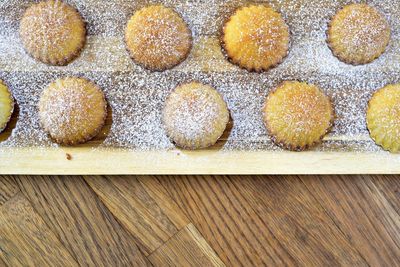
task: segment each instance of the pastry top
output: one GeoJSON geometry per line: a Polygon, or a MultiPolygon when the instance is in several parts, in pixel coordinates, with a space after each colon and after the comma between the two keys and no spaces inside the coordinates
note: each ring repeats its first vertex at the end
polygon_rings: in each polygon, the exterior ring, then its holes
{"type": "Polygon", "coordinates": [[[212,145],[216,143],[223,133],[229,120],[229,112],[226,104],[221,95],[215,89],[210,86],[195,82],[191,82],[177,87],[170,95],[166,101],[163,113],[163,123],[168,136],[179,146],[184,148],[193,149],[204,148],[212,145]]]}
{"type": "Polygon", "coordinates": [[[341,9],[333,18],[330,23],[328,31],[328,42],[335,55],[341,60],[348,63],[357,65],[369,63],[381,55],[385,50],[390,40],[390,28],[388,23],[384,16],[374,8],[366,4],[350,4],[341,9]]]}
{"type": "Polygon", "coordinates": [[[14,107],[14,100],[7,86],[0,80],[0,132],[4,130],[12,115],[14,107]]]}
{"type": "Polygon", "coordinates": [[[74,8],[60,0],[50,0],[48,1],[43,1],[33,5],[27,9],[21,20],[19,33],[26,51],[38,60],[51,65],[65,65],[78,56],[85,43],[86,35],[85,23],[80,15],[74,8]]]}
{"type": "Polygon", "coordinates": [[[192,39],[191,32],[186,23],[179,14],[172,9],[161,5],[153,5],[141,9],[134,14],[129,21],[126,28],[125,37],[127,48],[133,60],[140,65],[148,69],[162,71],[174,67],[186,59],[190,51],[192,43],[192,39]]]}
{"type": "Polygon", "coordinates": [[[289,30],[287,25],[281,15],[270,7],[263,5],[252,5],[244,7],[238,9],[235,13],[224,25],[222,38],[223,46],[228,56],[233,63],[237,64],[241,67],[251,71],[259,71],[266,70],[280,63],[287,54],[289,46],[289,30]]]}
{"type": "Polygon", "coordinates": [[[329,99],[317,86],[305,83],[294,81],[286,81],[277,87],[277,89],[269,94],[266,100],[264,108],[264,121],[269,133],[275,142],[285,148],[292,150],[303,150],[312,146],[320,142],[323,136],[327,134],[333,124],[334,112],[332,105],[329,99]]]}
{"type": "Polygon", "coordinates": [[[103,126],[107,115],[107,104],[103,93],[99,87],[90,81],[82,78],[68,77],[67,78],[59,79],[49,85],[43,92],[40,99],[39,108],[39,115],[41,124],[43,127],[57,143],[68,145],[73,145],[85,142],[96,136],[103,126]]]}
{"type": "Polygon", "coordinates": [[[383,148],[392,152],[400,152],[400,84],[395,84],[393,85],[389,85],[375,92],[368,104],[367,113],[367,124],[372,138],[375,142],[383,147],[383,148]]]}

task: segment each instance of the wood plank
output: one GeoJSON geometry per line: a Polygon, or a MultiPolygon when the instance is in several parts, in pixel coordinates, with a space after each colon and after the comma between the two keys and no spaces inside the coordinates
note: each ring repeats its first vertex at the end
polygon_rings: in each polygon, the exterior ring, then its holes
{"type": "Polygon", "coordinates": [[[78,266],[78,264],[56,236],[48,227],[45,222],[35,211],[28,201],[19,193],[3,205],[0,209],[0,257],[8,266],[78,266]]]}
{"type": "Polygon", "coordinates": [[[10,176],[0,176],[0,206],[2,205],[20,191],[14,179],[10,176]]]}
{"type": "Polygon", "coordinates": [[[339,265],[368,265],[360,255],[350,244],[346,238],[315,200],[297,177],[202,177],[190,176],[183,178],[170,177],[158,179],[172,194],[175,200],[187,214],[224,262],[229,265],[295,265],[316,266],[339,265]]]}
{"type": "Polygon", "coordinates": [[[0,148],[0,173],[7,174],[57,174],[70,175],[88,174],[93,175],[100,174],[104,175],[111,174],[199,174],[329,174],[376,174],[380,173],[391,174],[400,173],[400,162],[396,154],[381,153],[325,152],[317,152],[309,151],[300,153],[284,151],[228,151],[212,150],[184,151],[176,149],[168,151],[133,151],[117,149],[96,149],[85,147],[62,148],[14,149],[0,148]],[[72,155],[72,160],[67,160],[66,153],[72,155]]]}
{"type": "Polygon", "coordinates": [[[221,191],[222,188],[217,185],[213,177],[170,177],[164,179],[160,178],[160,182],[171,192],[175,200],[188,215],[217,253],[226,264],[232,266],[258,266],[265,265],[270,266],[283,265],[294,266],[296,263],[290,254],[281,245],[265,224],[253,210],[246,200],[240,197],[232,202],[226,200],[227,194],[232,195],[232,191],[221,191]]]}
{"type": "Polygon", "coordinates": [[[202,234],[221,258],[226,265],[233,266],[259,266],[263,265],[272,266],[282,265],[291,266],[297,265],[297,263],[287,251],[277,240],[268,227],[259,217],[246,200],[240,196],[236,196],[228,187],[223,190],[215,181],[213,177],[181,177],[170,176],[166,177],[160,177],[159,180],[171,194],[173,198],[187,214],[198,228],[202,234]],[[233,199],[227,200],[228,194],[233,199]]]}
{"type": "Polygon", "coordinates": [[[37,177],[17,177],[16,179],[23,193],[31,202],[36,210],[47,223],[52,231],[56,233],[62,243],[82,266],[119,266],[123,265],[136,266],[145,266],[148,262],[138,249],[134,240],[123,228],[101,202],[95,194],[81,177],[35,176],[37,177]]]}
{"type": "Polygon", "coordinates": [[[392,206],[395,211],[399,214],[400,214],[400,180],[399,176],[377,175],[375,175],[371,177],[371,178],[376,186],[381,192],[392,206]]]}
{"type": "Polygon", "coordinates": [[[120,222],[136,239],[142,250],[147,256],[161,246],[173,236],[182,228],[188,224],[189,222],[182,212],[172,200],[172,199],[162,192],[161,185],[152,183],[143,178],[137,177],[97,177],[92,176],[84,178],[89,184],[112,213],[120,222]]]}
{"type": "MultiPolygon", "coordinates": [[[[373,266],[395,266],[399,264],[400,260],[400,215],[388,200],[386,193],[391,190],[380,191],[376,185],[373,177],[367,176],[341,177],[343,176],[322,176],[320,177],[302,177],[302,179],[309,190],[320,203],[341,230],[348,237],[351,242],[353,247],[357,248],[366,260],[373,266]]],[[[397,198],[397,206],[398,209],[400,200],[397,198]]]]}
{"type": "Polygon", "coordinates": [[[192,267],[197,266],[201,267],[206,266],[225,266],[212,249],[197,230],[193,224],[190,224],[182,229],[163,245],[155,251],[149,256],[149,260],[152,262],[154,266],[185,266],[192,267]]]}
{"type": "Polygon", "coordinates": [[[2,266],[6,267],[7,266],[5,262],[1,259],[1,256],[0,258],[0,266],[2,266]]]}

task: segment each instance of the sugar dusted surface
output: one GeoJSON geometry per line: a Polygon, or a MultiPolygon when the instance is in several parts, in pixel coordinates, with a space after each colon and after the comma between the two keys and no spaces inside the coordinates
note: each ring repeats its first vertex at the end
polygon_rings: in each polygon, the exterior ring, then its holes
{"type": "Polygon", "coordinates": [[[351,66],[339,61],[331,52],[325,42],[328,22],[338,9],[352,1],[345,0],[330,1],[320,0],[275,0],[269,2],[273,8],[281,12],[291,31],[291,44],[288,57],[277,67],[264,73],[250,73],[227,62],[220,51],[217,39],[224,21],[238,7],[248,2],[229,0],[190,1],[170,0],[161,1],[71,0],[66,2],[76,7],[88,24],[88,42],[81,56],[66,67],[51,67],[35,61],[25,54],[18,36],[18,22],[24,11],[32,1],[24,0],[0,1],[0,79],[4,80],[10,88],[19,106],[19,116],[17,124],[9,138],[0,143],[0,147],[55,146],[39,126],[37,105],[41,91],[53,80],[70,75],[82,76],[92,80],[103,89],[112,110],[113,123],[107,137],[100,146],[147,150],[165,150],[173,148],[161,125],[161,113],[166,97],[180,83],[196,80],[215,87],[222,95],[227,103],[234,123],[233,128],[223,149],[264,150],[280,150],[269,140],[262,121],[261,109],[267,94],[283,80],[298,80],[316,84],[332,99],[337,117],[332,132],[316,150],[321,151],[383,151],[369,138],[365,120],[365,108],[372,93],[387,84],[400,82],[400,6],[396,0],[381,1],[377,0],[366,1],[382,12],[389,22],[392,32],[392,38],[386,52],[372,63],[360,66],[351,66]],[[163,3],[176,9],[187,22],[194,36],[194,47],[187,60],[174,69],[163,72],[149,72],[134,64],[126,51],[123,39],[126,22],[134,11],[151,3],[163,3]]]}

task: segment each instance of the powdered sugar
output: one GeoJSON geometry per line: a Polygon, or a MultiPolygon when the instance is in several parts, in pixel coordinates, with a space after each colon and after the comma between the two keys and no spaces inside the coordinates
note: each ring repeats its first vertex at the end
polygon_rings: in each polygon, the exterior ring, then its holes
{"type": "Polygon", "coordinates": [[[226,105],[220,95],[211,87],[197,83],[189,83],[180,86],[175,90],[171,94],[166,101],[163,111],[163,121],[166,131],[172,140],[184,147],[195,147],[193,148],[208,146],[215,143],[220,136],[222,135],[229,120],[229,114],[226,105]]]}
{"type": "Polygon", "coordinates": [[[335,54],[344,61],[359,65],[360,64],[370,62],[383,53],[390,39],[390,31],[389,26],[386,20],[379,11],[372,7],[364,4],[354,4],[346,6],[335,15],[330,23],[328,36],[330,45],[335,54]]]}
{"type": "Polygon", "coordinates": [[[60,1],[52,0],[33,5],[27,9],[20,21],[20,27],[19,34],[24,44],[25,50],[29,52],[33,57],[43,62],[55,65],[65,65],[73,58],[78,55],[85,42],[85,37],[86,33],[84,24],[79,14],[70,6],[60,1]]]}
{"type": "Polygon", "coordinates": [[[186,24],[178,14],[171,9],[158,5],[143,8],[136,12],[128,22],[125,35],[126,46],[135,62],[148,68],[154,70],[165,70],[177,65],[185,59],[190,51],[191,45],[191,33],[186,24]]]}
{"type": "Polygon", "coordinates": [[[316,84],[332,99],[337,116],[332,133],[316,150],[330,150],[375,151],[379,149],[368,136],[365,121],[365,108],[371,93],[387,84],[400,82],[400,35],[399,26],[400,8],[396,0],[383,1],[375,0],[368,2],[382,12],[389,21],[392,31],[392,39],[387,50],[380,58],[369,64],[355,67],[341,62],[333,56],[325,41],[328,22],[338,9],[351,1],[299,0],[276,0],[269,3],[282,14],[289,26],[292,41],[288,56],[279,66],[264,73],[250,73],[231,64],[225,59],[219,47],[218,39],[223,22],[234,10],[246,2],[230,0],[194,1],[167,0],[163,1],[72,0],[66,1],[78,9],[88,24],[88,43],[80,57],[66,67],[51,67],[35,61],[25,54],[18,36],[18,22],[25,9],[32,2],[27,0],[0,1],[0,78],[8,84],[20,108],[18,122],[11,136],[5,141],[0,146],[47,146],[54,145],[39,126],[37,106],[41,91],[51,82],[58,78],[71,75],[85,77],[92,80],[103,89],[112,110],[112,126],[101,146],[137,149],[168,149],[174,147],[164,133],[161,121],[161,113],[166,97],[179,84],[195,80],[211,85],[221,93],[228,105],[233,121],[233,128],[223,149],[257,149],[274,150],[279,149],[269,141],[262,119],[261,110],[267,93],[283,80],[298,80],[316,84]],[[189,25],[194,37],[194,47],[187,60],[175,68],[164,72],[149,72],[134,64],[125,50],[123,38],[125,25],[135,10],[151,3],[163,3],[176,9],[189,25]]]}

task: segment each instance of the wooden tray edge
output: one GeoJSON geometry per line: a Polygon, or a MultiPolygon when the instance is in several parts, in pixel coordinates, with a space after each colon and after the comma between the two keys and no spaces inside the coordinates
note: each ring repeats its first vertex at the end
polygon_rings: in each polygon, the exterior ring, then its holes
{"type": "Polygon", "coordinates": [[[121,175],[152,174],[156,175],[169,174],[209,174],[221,175],[236,174],[353,174],[400,174],[400,159],[399,155],[380,152],[376,153],[368,152],[364,153],[358,152],[302,152],[240,151],[220,151],[216,150],[184,151],[175,150],[167,151],[132,151],[113,149],[90,149],[78,147],[74,148],[26,148],[22,149],[0,148],[0,174],[24,175],[22,174],[38,175],[121,175]]]}

